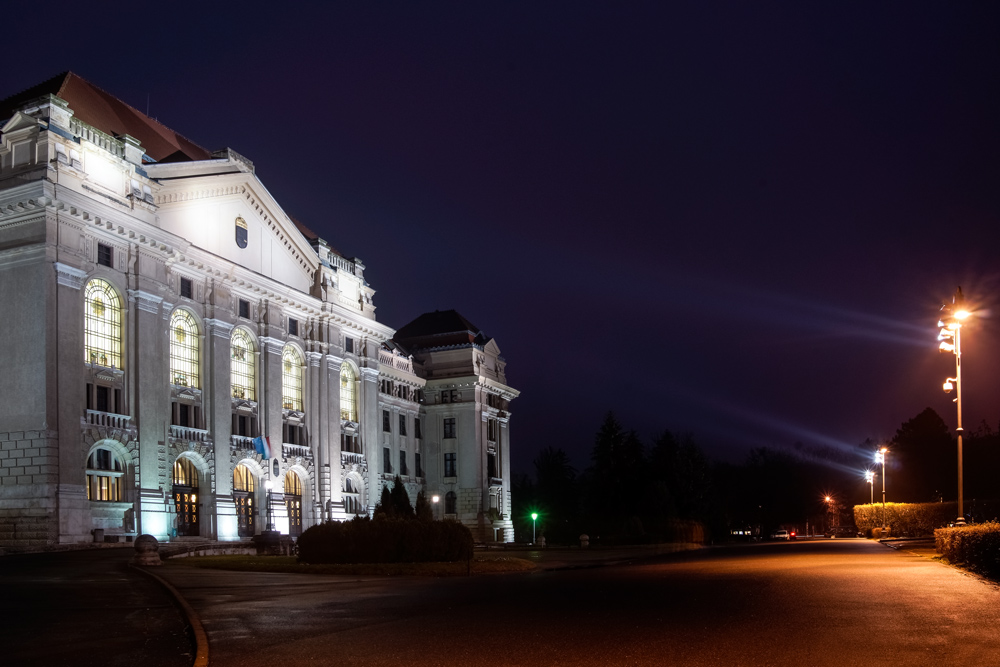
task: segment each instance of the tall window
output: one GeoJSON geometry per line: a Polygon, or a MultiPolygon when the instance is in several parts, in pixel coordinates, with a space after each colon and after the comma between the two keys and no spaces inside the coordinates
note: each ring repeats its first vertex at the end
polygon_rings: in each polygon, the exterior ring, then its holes
{"type": "Polygon", "coordinates": [[[170,326],[170,362],[171,384],[196,388],[200,387],[199,362],[200,343],[198,326],[190,312],[179,308],[172,314],[170,326]]]}
{"type": "Polygon", "coordinates": [[[340,376],[341,383],[340,396],[341,419],[353,422],[357,422],[357,403],[355,389],[355,376],[351,368],[345,364],[342,368],[340,376]]]}
{"type": "Polygon", "coordinates": [[[87,465],[87,483],[88,499],[94,501],[112,501],[117,502],[122,500],[122,479],[124,472],[122,464],[109,448],[99,447],[92,452],[88,458],[87,465]]]}
{"type": "Polygon", "coordinates": [[[444,453],[444,477],[456,477],[456,453],[444,453]]]}
{"type": "Polygon", "coordinates": [[[106,280],[94,279],[87,283],[85,291],[85,361],[107,367],[122,368],[122,318],[121,301],[116,291],[106,280]]]}
{"type": "Polygon", "coordinates": [[[445,497],[445,514],[457,514],[457,499],[456,495],[453,491],[449,491],[445,497]]]}
{"type": "Polygon", "coordinates": [[[302,529],[302,486],[301,481],[297,474],[292,471],[288,471],[284,480],[284,495],[289,523],[289,534],[293,536],[297,536],[301,535],[302,529]]]}
{"type": "Polygon", "coordinates": [[[299,411],[303,411],[303,378],[302,359],[301,355],[293,345],[286,345],[282,354],[282,403],[284,409],[299,411]]]}
{"type": "Polygon", "coordinates": [[[239,399],[255,400],[255,346],[250,336],[245,330],[236,328],[231,339],[231,374],[232,396],[239,399]]]}
{"type": "Polygon", "coordinates": [[[443,421],[443,438],[456,438],[456,418],[445,418],[443,421]]]}

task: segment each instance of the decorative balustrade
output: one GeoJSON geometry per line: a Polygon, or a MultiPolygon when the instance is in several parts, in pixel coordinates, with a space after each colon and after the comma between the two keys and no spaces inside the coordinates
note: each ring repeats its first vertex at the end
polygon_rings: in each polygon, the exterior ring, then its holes
{"type": "Polygon", "coordinates": [[[311,450],[308,446],[298,445],[287,443],[282,443],[282,452],[285,459],[294,458],[292,457],[312,458],[311,450]]]}
{"type": "Polygon", "coordinates": [[[379,349],[379,360],[380,364],[387,365],[398,370],[412,373],[412,362],[410,358],[399,354],[394,351],[379,349]]]}
{"type": "Polygon", "coordinates": [[[210,441],[209,434],[207,430],[175,425],[169,425],[169,436],[179,440],[191,442],[206,443],[210,441]]]}
{"type": "Polygon", "coordinates": [[[253,438],[248,436],[232,435],[231,438],[231,448],[234,450],[254,450],[253,438]]]}
{"type": "Polygon", "coordinates": [[[342,257],[331,252],[329,255],[329,262],[332,266],[344,271],[353,275],[355,274],[355,267],[354,263],[342,257]]]}
{"type": "Polygon", "coordinates": [[[356,464],[360,465],[364,463],[364,454],[353,452],[346,452],[342,451],[341,454],[342,465],[351,465],[356,464]]]}
{"type": "Polygon", "coordinates": [[[70,119],[70,129],[71,133],[104,149],[122,159],[125,155],[123,142],[93,127],[77,118],[74,117],[70,119]]]}
{"type": "Polygon", "coordinates": [[[125,430],[134,429],[134,423],[131,416],[92,410],[86,410],[85,424],[125,430]]]}

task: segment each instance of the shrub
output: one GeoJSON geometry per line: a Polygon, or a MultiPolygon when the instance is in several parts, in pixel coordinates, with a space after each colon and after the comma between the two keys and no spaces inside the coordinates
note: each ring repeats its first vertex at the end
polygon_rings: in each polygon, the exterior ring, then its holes
{"type": "Polygon", "coordinates": [[[359,515],[349,522],[330,522],[311,527],[302,534],[298,541],[300,562],[313,564],[330,563],[446,562],[471,560],[473,552],[473,538],[468,528],[454,521],[437,521],[429,522],[383,518],[375,520],[359,515]]]}
{"type": "Polygon", "coordinates": [[[934,534],[937,551],[951,562],[962,565],[972,571],[994,578],[1000,577],[1000,523],[990,522],[968,526],[937,529],[934,534]]]}
{"type": "Polygon", "coordinates": [[[916,536],[933,535],[936,528],[946,525],[957,517],[957,505],[953,502],[947,503],[886,503],[884,519],[882,503],[859,505],[854,506],[855,524],[860,531],[880,537],[884,520],[889,528],[888,534],[916,536]]]}

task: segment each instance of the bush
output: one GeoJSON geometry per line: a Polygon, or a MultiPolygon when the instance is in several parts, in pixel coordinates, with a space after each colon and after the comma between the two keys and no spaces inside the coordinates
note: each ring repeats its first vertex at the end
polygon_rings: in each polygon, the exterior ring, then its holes
{"type": "Polygon", "coordinates": [[[310,527],[298,539],[299,562],[312,564],[333,563],[453,562],[471,560],[473,553],[473,538],[468,528],[454,521],[440,521],[428,522],[394,519],[382,519],[374,520],[364,516],[359,516],[348,522],[330,522],[310,527]]]}
{"type": "Polygon", "coordinates": [[[1000,578],[1000,523],[990,522],[968,526],[937,529],[934,534],[937,551],[950,562],[962,565],[968,569],[991,578],[1000,578]]]}
{"type": "Polygon", "coordinates": [[[888,534],[899,536],[903,535],[914,536],[928,536],[934,534],[935,529],[946,525],[957,517],[957,505],[954,501],[947,503],[885,503],[885,520],[883,516],[883,506],[879,503],[854,506],[854,519],[858,530],[877,537],[882,535],[881,529],[884,520],[889,528],[888,534]]]}

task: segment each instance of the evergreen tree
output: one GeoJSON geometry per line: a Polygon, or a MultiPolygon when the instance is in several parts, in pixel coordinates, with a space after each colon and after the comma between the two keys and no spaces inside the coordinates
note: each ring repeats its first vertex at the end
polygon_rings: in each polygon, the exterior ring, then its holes
{"type": "Polygon", "coordinates": [[[373,514],[373,518],[395,518],[395,510],[392,499],[391,493],[388,487],[383,485],[382,487],[380,499],[375,506],[373,514]]]}
{"type": "Polygon", "coordinates": [[[399,475],[395,475],[392,488],[390,492],[390,500],[394,517],[401,519],[411,519],[415,518],[414,510],[412,506],[407,492],[399,475]]]}
{"type": "Polygon", "coordinates": [[[423,491],[419,491],[416,499],[415,508],[415,514],[417,519],[423,522],[430,522],[434,520],[432,510],[424,495],[423,491]]]}

